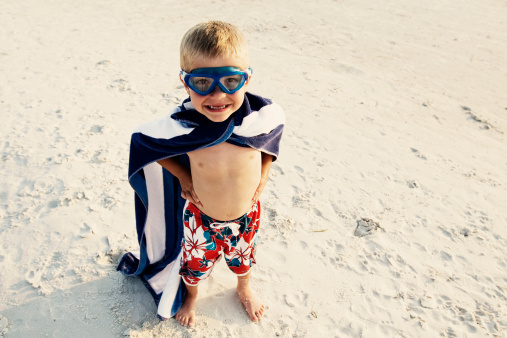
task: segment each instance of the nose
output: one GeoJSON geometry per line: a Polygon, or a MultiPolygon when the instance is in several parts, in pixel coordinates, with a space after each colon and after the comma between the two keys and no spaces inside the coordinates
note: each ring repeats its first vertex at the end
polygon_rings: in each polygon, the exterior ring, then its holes
{"type": "Polygon", "coordinates": [[[217,84],[214,89],[209,95],[217,97],[215,96],[224,96],[225,94],[220,88],[217,84]]]}

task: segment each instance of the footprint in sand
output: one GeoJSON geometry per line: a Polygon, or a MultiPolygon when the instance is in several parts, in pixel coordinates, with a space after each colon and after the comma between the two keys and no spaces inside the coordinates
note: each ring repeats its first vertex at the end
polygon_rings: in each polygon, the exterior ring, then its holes
{"type": "Polygon", "coordinates": [[[120,79],[115,80],[107,87],[110,89],[114,89],[119,91],[120,92],[132,92],[132,89],[128,81],[120,78],[120,79]]]}
{"type": "Polygon", "coordinates": [[[277,210],[272,208],[266,207],[264,209],[267,214],[270,221],[275,221],[276,218],[278,214],[277,210]]]}
{"type": "Polygon", "coordinates": [[[414,148],[410,148],[413,153],[417,155],[416,156],[424,160],[427,160],[428,159],[426,155],[422,154],[419,150],[414,148]]]}
{"type": "Polygon", "coordinates": [[[275,163],[273,163],[271,167],[271,169],[270,173],[272,177],[275,177],[279,175],[283,175],[285,174],[281,166],[275,163]]]}
{"type": "Polygon", "coordinates": [[[91,127],[90,130],[91,133],[102,133],[104,128],[104,126],[96,125],[95,125],[91,127]]]}
{"type": "Polygon", "coordinates": [[[481,118],[476,114],[472,112],[471,108],[470,108],[466,106],[461,106],[461,108],[465,111],[468,116],[469,114],[469,119],[470,119],[481,124],[483,130],[484,129],[494,129],[494,127],[493,125],[483,118],[481,118]]]}
{"type": "Polygon", "coordinates": [[[84,223],[80,230],[79,236],[82,238],[88,238],[94,235],[95,233],[95,232],[91,226],[85,223],[84,223]]]}
{"type": "Polygon", "coordinates": [[[8,330],[9,322],[7,318],[0,315],[0,336],[3,336],[7,334],[8,332],[8,330]]]}
{"type": "Polygon", "coordinates": [[[420,186],[419,183],[415,180],[411,180],[407,181],[407,183],[408,187],[413,189],[414,188],[418,188],[420,186]]]}
{"type": "Polygon", "coordinates": [[[112,63],[111,62],[110,60],[103,60],[98,62],[97,61],[96,66],[108,66],[112,63]]]}
{"type": "Polygon", "coordinates": [[[287,305],[291,307],[300,306],[307,306],[309,295],[308,293],[301,291],[300,292],[289,294],[284,295],[284,298],[287,305]]]}
{"type": "Polygon", "coordinates": [[[453,338],[457,338],[458,336],[456,332],[452,327],[451,327],[447,328],[447,329],[443,335],[444,337],[453,338]]]}

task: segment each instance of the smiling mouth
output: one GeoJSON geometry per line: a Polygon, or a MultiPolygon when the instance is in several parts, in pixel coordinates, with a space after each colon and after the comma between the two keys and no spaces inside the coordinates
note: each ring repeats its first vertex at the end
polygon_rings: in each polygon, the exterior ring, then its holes
{"type": "Polygon", "coordinates": [[[209,106],[205,106],[210,110],[221,110],[226,108],[231,105],[214,106],[208,105],[209,106]]]}

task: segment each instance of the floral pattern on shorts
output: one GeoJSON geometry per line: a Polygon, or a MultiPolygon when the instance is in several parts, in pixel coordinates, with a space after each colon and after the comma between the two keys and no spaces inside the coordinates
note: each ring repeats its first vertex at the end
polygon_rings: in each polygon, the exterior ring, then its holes
{"type": "Polygon", "coordinates": [[[180,272],[186,284],[196,285],[202,280],[208,277],[217,261],[223,254],[229,268],[238,275],[244,275],[248,273],[251,267],[255,262],[254,255],[257,242],[257,236],[260,220],[260,202],[256,203],[248,213],[235,220],[225,222],[217,221],[201,212],[196,206],[188,202],[183,214],[184,236],[182,243],[183,255],[180,272]]]}

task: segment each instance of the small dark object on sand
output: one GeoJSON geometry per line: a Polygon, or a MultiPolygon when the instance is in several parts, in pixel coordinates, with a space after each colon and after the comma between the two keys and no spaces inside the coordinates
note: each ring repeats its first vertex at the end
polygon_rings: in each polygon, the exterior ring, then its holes
{"type": "Polygon", "coordinates": [[[378,222],[374,222],[373,220],[366,218],[362,218],[361,220],[357,221],[357,225],[355,230],[354,233],[355,236],[362,237],[374,233],[377,229],[381,228],[378,222]]]}

